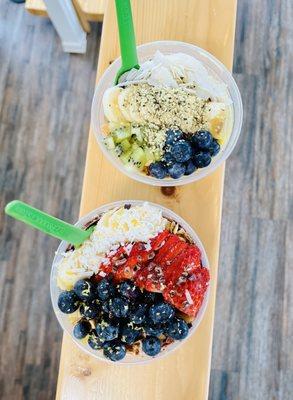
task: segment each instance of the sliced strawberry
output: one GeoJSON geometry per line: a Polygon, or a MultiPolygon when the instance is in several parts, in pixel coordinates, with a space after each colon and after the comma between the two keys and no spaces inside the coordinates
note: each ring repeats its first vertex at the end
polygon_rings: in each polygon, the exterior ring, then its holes
{"type": "Polygon", "coordinates": [[[155,253],[152,251],[143,250],[135,255],[131,256],[127,259],[126,265],[132,267],[137,264],[141,264],[145,262],[150,260],[155,257],[155,253]]]}
{"type": "Polygon", "coordinates": [[[162,292],[165,287],[165,280],[163,271],[161,267],[153,262],[148,263],[148,264],[138,271],[135,280],[136,285],[142,289],[145,289],[152,292],[162,292]]]}
{"type": "Polygon", "coordinates": [[[160,249],[164,244],[166,240],[170,235],[169,231],[165,230],[161,232],[155,237],[156,238],[151,239],[151,244],[152,250],[156,251],[160,249]]]}
{"type": "Polygon", "coordinates": [[[173,305],[178,309],[188,315],[194,317],[196,316],[202,304],[206,290],[207,290],[209,279],[209,272],[206,268],[200,267],[195,270],[189,277],[174,285],[171,281],[163,292],[163,295],[166,301],[173,305]]]}
{"type": "Polygon", "coordinates": [[[187,243],[180,240],[172,246],[170,248],[166,255],[162,258],[161,256],[160,265],[161,265],[165,267],[168,267],[179,255],[183,253],[188,249],[188,245],[187,243]]]}
{"type": "Polygon", "coordinates": [[[139,254],[143,251],[145,250],[145,244],[141,242],[138,242],[134,244],[133,245],[129,254],[129,257],[135,256],[139,254]]]}
{"type": "Polygon", "coordinates": [[[139,270],[140,270],[141,266],[137,264],[130,266],[126,263],[124,264],[119,266],[116,271],[114,275],[114,279],[118,282],[129,279],[134,279],[134,278],[139,270]]]}
{"type": "Polygon", "coordinates": [[[157,264],[160,264],[164,259],[170,251],[170,250],[172,247],[180,242],[180,240],[178,237],[178,236],[171,234],[166,240],[165,244],[162,247],[158,252],[154,260],[157,264]]]}
{"type": "Polygon", "coordinates": [[[172,281],[175,286],[180,276],[187,276],[191,274],[195,269],[201,267],[201,258],[199,249],[194,245],[186,245],[186,246],[183,250],[170,264],[168,268],[166,268],[165,276],[167,284],[172,281]]]}

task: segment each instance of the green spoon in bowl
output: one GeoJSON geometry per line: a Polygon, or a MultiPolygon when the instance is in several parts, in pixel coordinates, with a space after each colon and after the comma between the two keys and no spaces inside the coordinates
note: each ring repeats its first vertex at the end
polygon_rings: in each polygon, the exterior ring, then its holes
{"type": "Polygon", "coordinates": [[[115,0],[119,34],[121,56],[122,64],[116,75],[115,80],[115,84],[117,84],[121,75],[130,70],[134,68],[139,69],[139,65],[138,61],[135,36],[130,0],[115,0]]]}
{"type": "Polygon", "coordinates": [[[49,235],[77,246],[81,245],[90,235],[92,233],[92,229],[84,230],[47,214],[25,203],[18,200],[14,200],[6,205],[5,210],[6,214],[31,226],[49,235]]]}

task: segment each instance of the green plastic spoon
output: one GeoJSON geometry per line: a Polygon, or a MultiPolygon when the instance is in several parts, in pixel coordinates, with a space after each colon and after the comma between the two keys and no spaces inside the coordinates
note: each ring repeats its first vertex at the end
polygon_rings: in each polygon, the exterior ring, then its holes
{"type": "Polygon", "coordinates": [[[76,246],[81,245],[90,235],[92,231],[91,229],[85,231],[61,220],[47,214],[25,203],[18,200],[14,200],[6,205],[5,210],[6,214],[31,226],[47,234],[62,240],[64,240],[76,246]]]}
{"type": "Polygon", "coordinates": [[[121,75],[133,68],[139,69],[139,65],[138,60],[136,46],[135,35],[130,0],[115,0],[120,42],[120,48],[121,54],[122,64],[116,75],[115,82],[117,84],[121,75]]]}

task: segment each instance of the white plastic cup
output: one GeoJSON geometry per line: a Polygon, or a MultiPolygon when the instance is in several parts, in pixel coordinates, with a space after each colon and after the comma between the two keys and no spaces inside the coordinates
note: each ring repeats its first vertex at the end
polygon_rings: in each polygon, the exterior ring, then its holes
{"type": "MultiPolygon", "coordinates": [[[[73,325],[69,319],[69,315],[61,312],[58,307],[58,300],[59,294],[63,291],[57,285],[57,279],[58,265],[62,258],[62,255],[66,250],[69,244],[63,240],[58,248],[54,258],[51,272],[50,283],[51,300],[55,314],[62,328],[82,350],[101,361],[113,363],[113,362],[105,358],[102,350],[94,350],[86,343],[84,343],[73,336],[73,325]]],[[[201,321],[205,312],[208,302],[210,290],[210,284],[209,284],[201,307],[189,330],[188,336],[183,341],[176,341],[166,346],[156,357],[151,357],[141,352],[139,355],[127,353],[123,360],[114,363],[123,365],[148,363],[169,354],[180,346],[195,332],[201,321]]],[[[172,211],[157,204],[148,202],[149,204],[162,210],[163,216],[170,220],[177,222],[188,234],[201,251],[201,258],[203,266],[209,270],[209,262],[204,248],[200,240],[192,228],[180,217],[172,211]]],[[[131,200],[125,200],[112,203],[105,205],[94,210],[79,220],[75,225],[79,227],[85,227],[97,217],[114,208],[124,206],[125,204],[138,205],[142,205],[145,201],[131,200]]]]}
{"type": "Polygon", "coordinates": [[[91,114],[91,124],[97,141],[102,151],[112,164],[127,176],[140,182],[155,186],[175,186],[187,184],[201,179],[209,175],[217,168],[228,158],[235,146],[241,131],[243,112],[241,97],[239,90],[236,83],[229,70],[218,60],[208,52],[194,45],[182,42],[174,41],[157,41],[138,46],[137,50],[140,63],[152,58],[157,50],[164,54],[169,54],[181,52],[192,56],[204,64],[209,73],[227,85],[228,91],[233,103],[232,106],[233,123],[230,135],[227,141],[216,156],[212,157],[212,161],[210,165],[204,168],[198,169],[192,174],[188,176],[183,176],[177,179],[168,178],[162,179],[158,179],[147,175],[142,172],[133,170],[128,170],[119,159],[107,149],[104,143],[104,136],[101,130],[101,126],[106,122],[102,104],[102,100],[105,90],[114,85],[115,76],[121,64],[121,58],[117,59],[109,66],[100,79],[95,91],[92,103],[91,114]]]}

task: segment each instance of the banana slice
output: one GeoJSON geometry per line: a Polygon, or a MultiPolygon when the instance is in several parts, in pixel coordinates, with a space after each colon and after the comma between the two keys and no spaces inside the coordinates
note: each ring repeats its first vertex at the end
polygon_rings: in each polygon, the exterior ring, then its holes
{"type": "Polygon", "coordinates": [[[206,108],[206,115],[208,120],[209,128],[210,131],[214,138],[220,141],[220,145],[221,143],[222,145],[225,140],[225,136],[224,127],[227,116],[227,110],[226,105],[225,103],[217,102],[209,102],[206,108]]]}
{"type": "Polygon", "coordinates": [[[119,106],[122,113],[127,120],[131,122],[142,123],[143,119],[141,118],[139,113],[137,101],[135,101],[135,94],[136,88],[134,87],[126,87],[119,96],[118,101],[119,106]]]}
{"type": "Polygon", "coordinates": [[[119,108],[123,116],[128,122],[132,122],[132,119],[130,114],[128,110],[129,101],[129,97],[131,90],[130,88],[126,88],[121,90],[118,96],[118,102],[119,108]]]}
{"type": "Polygon", "coordinates": [[[118,97],[122,89],[119,87],[115,86],[110,88],[106,90],[103,97],[103,102],[102,100],[105,115],[107,119],[111,122],[117,123],[122,122],[120,123],[125,123],[126,121],[123,115],[120,110],[118,103],[118,97]]]}

